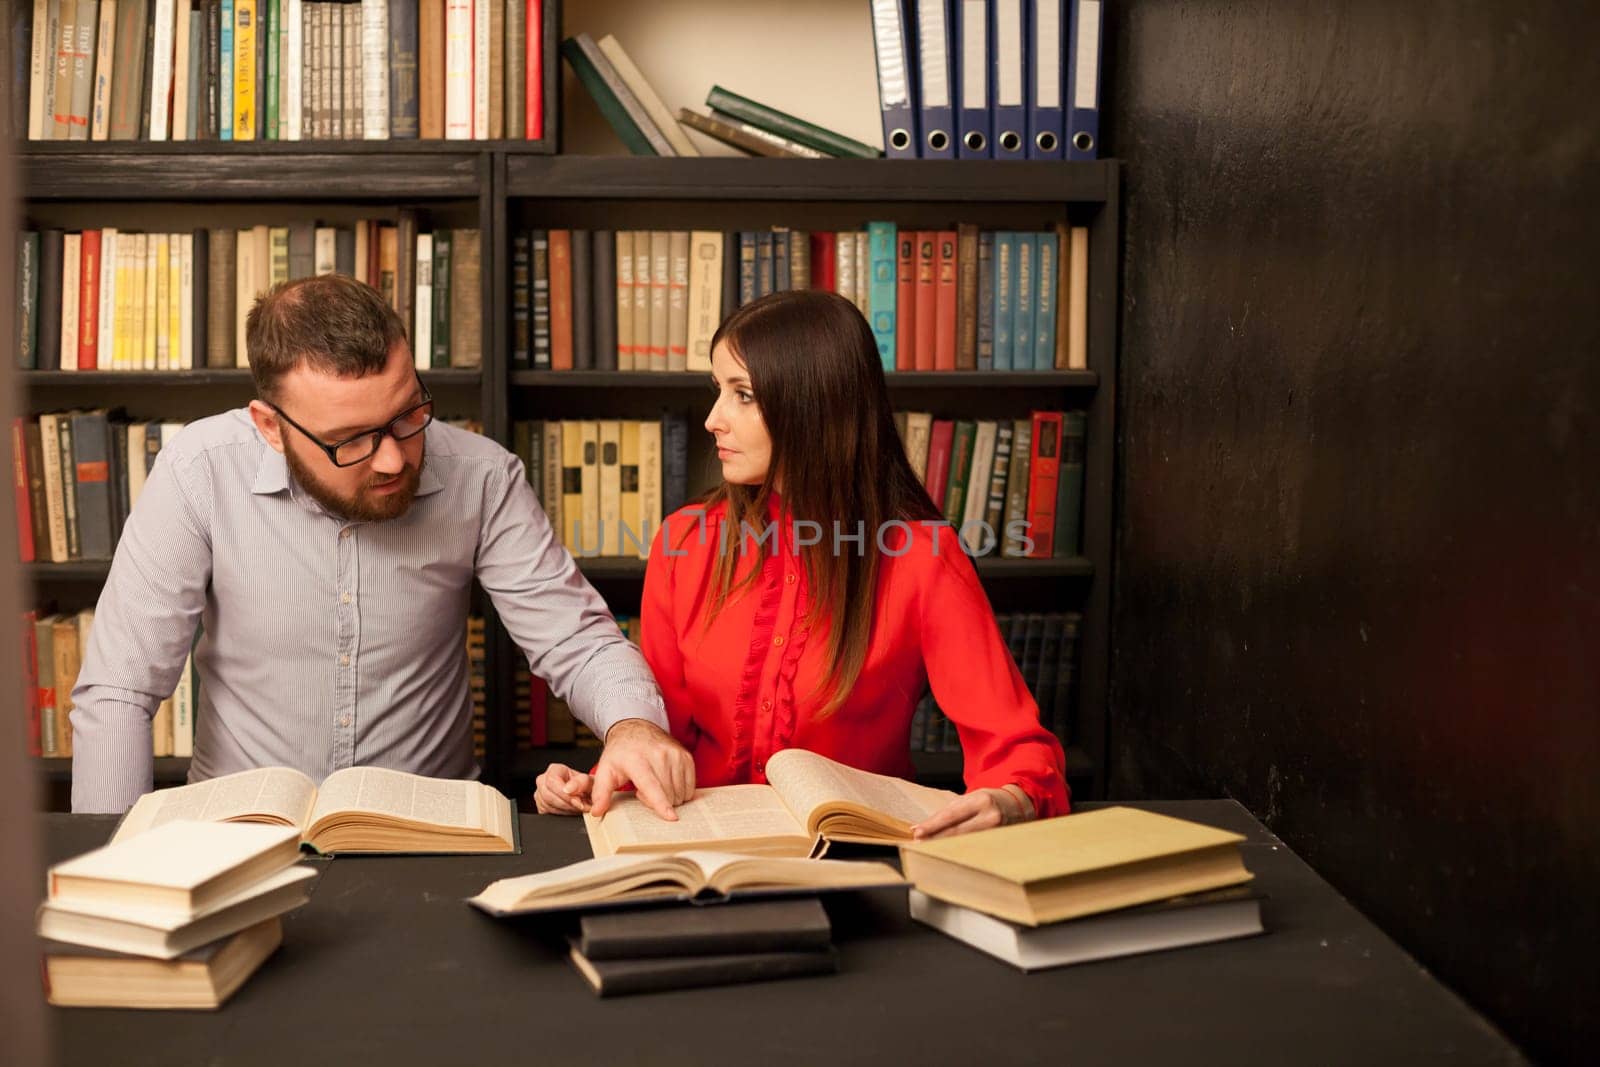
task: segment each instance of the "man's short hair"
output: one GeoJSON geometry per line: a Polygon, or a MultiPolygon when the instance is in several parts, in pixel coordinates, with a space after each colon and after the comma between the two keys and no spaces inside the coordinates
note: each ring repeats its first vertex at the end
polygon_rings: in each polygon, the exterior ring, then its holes
{"type": "Polygon", "coordinates": [[[332,273],[280,283],[257,299],[246,320],[246,353],[259,397],[273,401],[282,377],[302,361],[317,371],[341,377],[359,377],[382,371],[394,346],[407,340],[404,322],[375,289],[348,276],[332,273]]]}

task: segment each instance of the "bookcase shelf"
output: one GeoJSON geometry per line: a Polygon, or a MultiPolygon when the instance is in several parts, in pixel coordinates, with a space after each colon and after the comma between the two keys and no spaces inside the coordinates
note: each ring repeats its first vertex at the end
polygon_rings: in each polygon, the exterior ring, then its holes
{"type": "MultiPolygon", "coordinates": [[[[777,224],[823,230],[853,227],[871,217],[927,228],[968,220],[986,227],[1024,229],[1067,220],[1090,228],[1089,370],[1031,372],[894,372],[887,377],[896,405],[967,418],[1019,415],[1035,407],[1088,411],[1081,557],[1043,560],[979,559],[974,563],[998,611],[1081,611],[1076,709],[1068,767],[1080,797],[1104,792],[1115,426],[1117,283],[1121,231],[1119,163],[591,157],[548,155],[526,142],[425,142],[177,143],[28,143],[17,151],[23,197],[50,226],[71,229],[139,222],[141,210],[172,211],[172,205],[215,205],[219,217],[247,205],[309,205],[351,208],[410,206],[470,217],[482,231],[482,370],[425,370],[424,379],[456,414],[480,418],[485,433],[509,448],[515,419],[642,416],[665,407],[698,408],[707,380],[699,373],[510,370],[510,232],[517,226],[741,229],[777,224]]],[[[198,370],[162,372],[23,372],[24,413],[122,404],[137,418],[190,418],[240,404],[251,395],[248,370],[198,370]]],[[[525,786],[557,749],[515,752],[512,667],[519,655],[489,610],[487,752],[483,762],[485,780],[513,788],[525,786]]],[[[25,570],[38,595],[89,607],[110,569],[105,561],[31,564],[25,570]]],[[[624,615],[636,607],[645,565],[638,559],[586,558],[578,565],[624,615]]],[[[933,780],[959,778],[959,754],[918,753],[918,771],[933,780]]],[[[182,780],[175,763],[158,760],[158,781],[182,780]]],[[[71,761],[44,761],[47,775],[66,780],[71,761]]],[[[202,207],[190,225],[224,225],[202,207]]]]}

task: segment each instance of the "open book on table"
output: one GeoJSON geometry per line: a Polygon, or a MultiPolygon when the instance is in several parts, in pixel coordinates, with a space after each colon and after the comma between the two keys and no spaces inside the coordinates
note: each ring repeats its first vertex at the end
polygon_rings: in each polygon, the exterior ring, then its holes
{"type": "Polygon", "coordinates": [[[698,789],[691,800],[677,808],[677,822],[660,819],[632,794],[618,795],[604,817],[584,816],[591,846],[596,857],[627,853],[711,849],[780,856],[821,855],[829,841],[888,845],[911,840],[910,828],[957,798],[957,794],[846,766],[818,754],[798,749],[785,749],[770,757],[766,770],[769,785],[737,785],[698,789]]]}
{"type": "Polygon", "coordinates": [[[114,842],[176,819],[267,823],[299,828],[302,845],[320,853],[521,853],[517,814],[511,801],[495,789],[477,781],[432,778],[376,767],[350,767],[329,775],[319,788],[308,776],[291,768],[273,767],[240,772],[185,786],[145,793],[128,812],[112,838],[114,842]]]}
{"type": "Polygon", "coordinates": [[[709,902],[744,896],[901,886],[908,884],[892,866],[881,862],[829,860],[749,855],[717,851],[689,851],[670,854],[614,855],[580,861],[555,870],[497,880],[467,902],[491,915],[503,916],[668,900],[709,902]]]}

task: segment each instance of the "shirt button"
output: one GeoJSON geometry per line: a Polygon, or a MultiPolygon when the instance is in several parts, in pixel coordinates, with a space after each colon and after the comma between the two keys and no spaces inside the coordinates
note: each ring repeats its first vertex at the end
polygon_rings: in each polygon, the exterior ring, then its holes
{"type": "Polygon", "coordinates": [[[792,574],[786,575],[785,579],[786,583],[791,585],[795,583],[796,579],[796,575],[792,574]]]}
{"type": "Polygon", "coordinates": [[[348,654],[342,654],[340,657],[340,661],[341,665],[348,666],[350,662],[350,658],[348,654]]]}
{"type": "Polygon", "coordinates": [[[349,727],[351,723],[351,718],[347,715],[340,718],[340,725],[343,727],[349,727]]]}
{"type": "Polygon", "coordinates": [[[763,700],[760,706],[762,711],[770,711],[772,706],[771,700],[763,700]]]}
{"type": "Polygon", "coordinates": [[[784,642],[784,638],[783,635],[777,635],[772,642],[776,646],[782,646],[784,642]]]}
{"type": "Polygon", "coordinates": [[[348,605],[351,601],[351,596],[349,592],[343,592],[341,595],[341,602],[348,605]]]}
{"type": "Polygon", "coordinates": [[[352,531],[347,528],[341,530],[339,534],[341,539],[346,539],[350,536],[352,531]]]}

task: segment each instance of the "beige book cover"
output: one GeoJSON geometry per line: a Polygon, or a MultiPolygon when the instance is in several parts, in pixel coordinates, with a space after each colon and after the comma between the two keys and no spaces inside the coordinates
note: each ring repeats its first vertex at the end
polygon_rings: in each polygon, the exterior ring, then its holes
{"type": "Polygon", "coordinates": [[[1067,369],[1087,369],[1088,260],[1089,254],[1088,228],[1084,227],[1072,227],[1070,233],[1070,260],[1067,270],[1067,300],[1061,307],[1065,308],[1066,314],[1067,369]]]}
{"type": "Polygon", "coordinates": [[[294,828],[178,819],[140,832],[116,834],[111,843],[52,867],[48,875],[48,898],[53,904],[114,913],[117,908],[161,910],[189,917],[294,864],[299,857],[299,836],[294,828]]]}
{"type": "Polygon", "coordinates": [[[575,557],[579,552],[579,541],[583,534],[583,504],[582,487],[584,452],[583,425],[575,419],[556,423],[561,433],[561,450],[557,453],[561,458],[561,520],[560,541],[575,557]]]}
{"type": "Polygon", "coordinates": [[[690,234],[685,231],[672,231],[669,236],[667,295],[667,319],[665,369],[670,372],[681,372],[687,370],[688,321],[689,313],[688,295],[689,279],[690,234]]]}
{"type": "Polygon", "coordinates": [[[505,795],[478,781],[432,778],[376,767],[351,767],[329,774],[319,786],[304,774],[291,768],[271,767],[243,771],[181,787],[145,793],[131,808],[111,840],[115,844],[177,819],[233,823],[262,823],[293,828],[302,844],[320,853],[496,853],[520,851],[515,808],[505,795]]]}
{"type": "Polygon", "coordinates": [[[481,231],[477,229],[457,229],[452,236],[450,299],[450,365],[454,368],[476,368],[481,366],[483,313],[481,241],[481,231]]]}
{"type": "Polygon", "coordinates": [[[1147,811],[1121,806],[950,837],[901,845],[902,868],[918,889],[934,897],[1026,925],[1045,923],[1249,881],[1253,876],[1244,866],[1237,846],[1245,839],[1235,833],[1147,811]]]}
{"type": "Polygon", "coordinates": [[[173,717],[172,701],[170,697],[161,701],[151,719],[152,745],[152,756],[160,758],[171,757],[173,753],[173,737],[172,733],[173,717]]]}
{"type": "Polygon", "coordinates": [[[578,424],[582,446],[580,476],[581,532],[578,536],[575,554],[585,556],[599,555],[603,550],[601,520],[600,448],[599,422],[592,420],[581,420],[578,424]]]}
{"type": "Polygon", "coordinates": [[[654,369],[651,364],[652,324],[652,273],[653,265],[651,232],[640,230],[633,233],[634,271],[633,365],[631,369],[641,371],[654,369]]]}
{"type": "Polygon", "coordinates": [[[711,341],[722,318],[723,233],[716,231],[695,231],[690,234],[690,246],[686,367],[689,371],[706,372],[711,371],[711,341]]]}
{"type": "Polygon", "coordinates": [[[648,363],[643,369],[659,372],[668,370],[668,349],[671,327],[670,293],[672,277],[671,245],[672,235],[667,231],[651,231],[649,235],[650,282],[649,289],[649,330],[648,363]]]}
{"type": "Polygon", "coordinates": [[[622,425],[617,420],[603,420],[598,423],[599,465],[599,538],[597,546],[599,554],[605,556],[620,556],[621,523],[623,515],[622,506],[621,459],[622,425]]]}
{"type": "Polygon", "coordinates": [[[47,1002],[57,1007],[110,1007],[114,1008],[211,1010],[220,1007],[282,943],[282,922],[276,915],[235,933],[169,960],[118,953],[60,942],[46,942],[43,961],[47,1002]]]}
{"type": "Polygon", "coordinates": [[[807,750],[787,749],[774,754],[765,765],[768,783],[701,788],[690,800],[676,809],[677,822],[662,821],[632,794],[618,795],[604,817],[583,816],[594,855],[703,849],[781,856],[819,856],[830,842],[886,844],[909,840],[911,827],[956,799],[955,793],[853,768],[807,750]]]}
{"type": "Polygon", "coordinates": [[[81,279],[81,259],[82,233],[66,233],[63,237],[61,292],[60,353],[59,368],[64,371],[78,371],[81,279]]]}
{"type": "Polygon", "coordinates": [[[615,233],[615,263],[617,284],[616,309],[617,370],[630,371],[634,369],[635,359],[634,321],[635,289],[633,245],[633,231],[619,230],[615,233]]]}
{"type": "Polygon", "coordinates": [[[639,554],[640,558],[648,558],[652,541],[661,527],[663,519],[662,492],[662,445],[661,422],[652,420],[639,423],[639,476],[640,538],[642,545],[639,554]]]}
{"type": "Polygon", "coordinates": [[[701,154],[683,129],[614,35],[608,33],[596,42],[601,53],[609,60],[620,78],[637,99],[656,126],[663,134],[679,156],[700,156],[701,154]]]}

